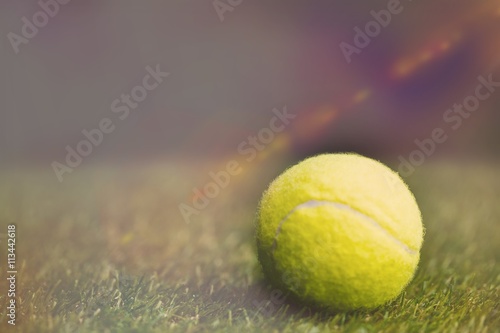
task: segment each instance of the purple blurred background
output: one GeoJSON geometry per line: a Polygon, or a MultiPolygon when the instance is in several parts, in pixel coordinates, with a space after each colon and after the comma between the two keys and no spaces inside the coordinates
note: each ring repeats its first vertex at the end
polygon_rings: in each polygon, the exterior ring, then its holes
{"type": "Polygon", "coordinates": [[[75,147],[84,137],[82,130],[96,129],[103,118],[111,118],[115,127],[83,162],[161,159],[197,157],[222,160],[237,153],[238,144],[269,125],[273,108],[283,109],[298,116],[286,130],[280,148],[296,158],[321,152],[354,151],[381,158],[396,159],[399,155],[407,157],[416,147],[414,140],[428,139],[435,128],[443,128],[448,138],[431,157],[451,155],[499,157],[500,87],[454,130],[443,119],[446,110],[475,92],[478,76],[500,78],[500,4],[496,1],[400,1],[400,14],[393,14],[389,23],[348,63],[340,47],[342,42],[354,45],[355,26],[364,30],[367,23],[374,20],[371,11],[387,10],[390,1],[360,1],[353,3],[334,1],[190,1],[77,1],[55,5],[53,0],[41,0],[53,14],[35,36],[14,48],[12,38],[22,38],[23,17],[43,23],[43,15],[33,18],[43,9],[38,1],[5,1],[0,4],[0,30],[3,34],[0,52],[0,157],[2,165],[37,164],[50,170],[52,161],[64,162],[67,146],[75,147]],[[141,83],[149,66],[171,73],[122,121],[112,110],[112,103],[141,83]]]}

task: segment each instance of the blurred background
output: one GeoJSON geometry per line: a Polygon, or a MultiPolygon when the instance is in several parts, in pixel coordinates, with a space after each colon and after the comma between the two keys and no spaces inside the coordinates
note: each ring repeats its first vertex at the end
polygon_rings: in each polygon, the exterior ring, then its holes
{"type": "MultiPolygon", "coordinates": [[[[392,316],[399,330],[378,325],[387,318],[387,310],[368,316],[336,317],[330,329],[360,320],[359,331],[486,330],[497,326],[498,213],[500,148],[500,2],[496,0],[359,0],[355,1],[161,0],[136,1],[128,0],[14,0],[0,2],[0,245],[5,238],[8,223],[18,225],[19,316],[28,331],[75,331],[70,324],[98,333],[114,326],[144,332],[142,325],[173,327],[180,322],[179,331],[193,333],[192,322],[224,327],[227,316],[244,323],[260,314],[258,304],[272,297],[258,267],[253,236],[255,213],[259,199],[269,182],[291,164],[314,154],[353,151],[383,161],[403,174],[421,206],[427,233],[418,277],[408,292],[410,301],[398,300],[392,316]],[[449,109],[466,101],[473,112],[449,109]],[[405,326],[412,321],[424,326],[405,326]],[[375,326],[363,326],[371,320],[375,326]]],[[[299,326],[284,331],[306,331],[299,316],[299,326]]],[[[6,279],[0,276],[0,290],[7,290],[6,279]]],[[[272,331],[255,325],[257,332],[272,331]]],[[[287,311],[288,302],[278,305],[287,311]]]]}
{"type": "Polygon", "coordinates": [[[3,34],[0,53],[0,159],[2,165],[35,165],[53,173],[52,161],[64,162],[68,146],[75,148],[84,137],[81,131],[96,129],[103,118],[110,118],[116,127],[83,161],[82,166],[102,161],[143,162],[152,159],[225,161],[240,155],[238,145],[268,126],[273,116],[272,109],[286,109],[297,117],[271,144],[266,158],[278,158],[284,155],[297,159],[321,152],[354,151],[377,158],[397,161],[398,156],[407,157],[417,148],[414,141],[429,138],[434,128],[443,128],[449,140],[438,146],[430,159],[446,156],[479,157],[499,157],[500,91],[494,93],[454,131],[442,118],[445,111],[475,91],[478,75],[500,79],[500,6],[498,1],[400,1],[401,11],[363,48],[347,62],[340,45],[343,41],[354,46],[355,26],[364,31],[367,23],[374,20],[371,11],[388,10],[388,1],[359,1],[352,3],[341,1],[164,1],[72,1],[66,4],[42,0],[0,3],[0,30],[3,34]],[[112,109],[112,103],[141,83],[148,65],[171,74],[122,120],[112,109]],[[23,31],[33,33],[22,18],[39,24],[36,35],[23,39],[23,31]],[[52,15],[39,14],[45,6],[52,15]]]}

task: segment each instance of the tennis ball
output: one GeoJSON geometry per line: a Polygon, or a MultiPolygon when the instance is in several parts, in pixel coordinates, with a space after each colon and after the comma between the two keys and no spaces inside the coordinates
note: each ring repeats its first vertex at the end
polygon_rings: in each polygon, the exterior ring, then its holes
{"type": "Polygon", "coordinates": [[[259,260],[267,277],[275,284],[306,302],[335,310],[372,309],[398,296],[414,275],[419,259],[424,232],[420,212],[414,197],[399,175],[380,162],[355,154],[327,154],[310,158],[290,168],[273,181],[261,199],[257,216],[257,243],[259,260]]]}

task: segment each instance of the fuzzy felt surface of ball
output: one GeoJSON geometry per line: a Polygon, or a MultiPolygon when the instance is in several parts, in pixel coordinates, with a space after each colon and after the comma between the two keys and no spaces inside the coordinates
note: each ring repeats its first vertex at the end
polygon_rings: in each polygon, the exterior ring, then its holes
{"type": "Polygon", "coordinates": [[[309,158],[290,168],[273,181],[263,195],[258,209],[256,237],[259,260],[265,274],[272,282],[305,302],[335,310],[347,311],[362,308],[369,309],[377,307],[397,297],[411,280],[418,265],[424,232],[420,210],[412,193],[399,175],[380,162],[355,154],[326,154],[309,158]]]}

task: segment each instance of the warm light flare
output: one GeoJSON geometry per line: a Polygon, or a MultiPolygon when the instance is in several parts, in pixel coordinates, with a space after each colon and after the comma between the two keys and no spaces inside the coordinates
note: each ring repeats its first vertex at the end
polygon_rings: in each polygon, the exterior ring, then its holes
{"type": "Polygon", "coordinates": [[[295,134],[300,138],[308,139],[309,138],[316,135],[320,130],[328,126],[336,117],[338,113],[336,109],[329,106],[321,107],[315,111],[309,113],[295,124],[294,130],[295,134]]]}
{"type": "Polygon", "coordinates": [[[363,89],[365,90],[361,90],[357,93],[355,95],[353,99],[353,104],[359,104],[365,101],[371,95],[371,91],[368,89],[363,89]]]}
{"type": "Polygon", "coordinates": [[[429,63],[442,56],[451,50],[452,46],[456,44],[461,38],[461,34],[455,31],[448,39],[435,43],[430,43],[414,56],[398,60],[391,70],[393,78],[403,78],[411,75],[429,63]]]}

